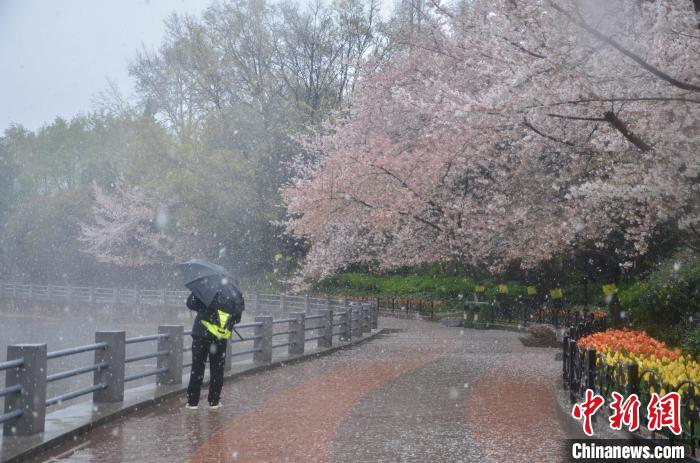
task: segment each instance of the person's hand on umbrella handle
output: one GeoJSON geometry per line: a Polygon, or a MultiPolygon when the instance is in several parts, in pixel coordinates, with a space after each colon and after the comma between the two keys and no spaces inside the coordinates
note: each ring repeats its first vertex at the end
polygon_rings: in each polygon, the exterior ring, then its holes
{"type": "Polygon", "coordinates": [[[225,328],[231,330],[235,324],[236,324],[240,323],[241,319],[241,314],[239,313],[237,314],[231,315],[228,319],[225,325],[225,328]]]}

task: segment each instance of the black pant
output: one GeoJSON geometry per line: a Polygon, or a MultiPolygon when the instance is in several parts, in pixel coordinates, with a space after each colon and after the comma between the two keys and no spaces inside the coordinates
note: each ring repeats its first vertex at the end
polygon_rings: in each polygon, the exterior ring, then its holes
{"type": "Polygon", "coordinates": [[[192,349],[192,364],[190,378],[187,393],[188,404],[194,406],[198,404],[205,370],[205,363],[208,355],[210,366],[210,379],[208,399],[208,404],[213,405],[219,403],[221,391],[223,384],[224,365],[227,345],[227,341],[210,340],[204,337],[197,336],[193,336],[192,349]]]}

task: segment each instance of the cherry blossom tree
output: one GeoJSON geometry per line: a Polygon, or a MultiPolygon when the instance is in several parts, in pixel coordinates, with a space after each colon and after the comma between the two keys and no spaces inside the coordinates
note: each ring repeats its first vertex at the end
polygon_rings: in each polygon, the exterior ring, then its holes
{"type": "Polygon", "coordinates": [[[353,262],[373,262],[385,268],[454,260],[500,268],[513,260],[530,267],[585,241],[604,248],[609,235],[622,232],[625,246],[616,250],[623,259],[645,252],[659,225],[673,223],[688,229],[696,226],[700,100],[698,18],[689,0],[622,1],[528,0],[471,1],[450,8],[435,0],[420,29],[400,38],[405,50],[364,78],[350,106],[309,147],[321,156],[284,193],[290,215],[288,232],[307,237],[312,245],[305,264],[306,276],[323,276],[353,262]]]}
{"type": "Polygon", "coordinates": [[[176,244],[164,231],[168,222],[167,208],[163,205],[159,206],[138,187],[133,187],[127,184],[122,178],[115,183],[113,191],[109,193],[94,183],[95,206],[93,207],[94,223],[82,223],[80,240],[85,244],[85,252],[93,255],[101,262],[107,262],[129,267],[139,267],[159,263],[171,262],[175,254],[176,244]]]}

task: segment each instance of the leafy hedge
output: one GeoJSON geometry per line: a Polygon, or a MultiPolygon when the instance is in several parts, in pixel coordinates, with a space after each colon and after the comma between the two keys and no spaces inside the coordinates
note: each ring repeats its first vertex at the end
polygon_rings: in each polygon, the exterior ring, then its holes
{"type": "Polygon", "coordinates": [[[644,330],[652,336],[674,346],[684,343],[690,348],[697,345],[692,350],[700,350],[699,335],[690,336],[691,331],[698,328],[698,312],[700,308],[700,258],[693,256],[678,256],[662,262],[644,279],[623,289],[619,293],[620,302],[626,316],[633,326],[644,330]]]}
{"type": "Polygon", "coordinates": [[[434,274],[412,275],[406,276],[398,275],[380,276],[357,273],[346,273],[331,277],[319,283],[315,289],[320,292],[325,292],[333,294],[344,294],[350,296],[362,297],[436,299],[458,299],[460,294],[464,295],[473,293],[474,283],[472,279],[455,276],[443,276],[434,274]]]}
{"type": "MultiPolygon", "coordinates": [[[[700,257],[691,255],[677,255],[656,265],[640,281],[624,281],[618,285],[620,303],[627,323],[672,346],[683,345],[687,352],[700,354],[700,257]]],[[[443,302],[443,311],[460,310],[465,299],[472,299],[476,282],[472,278],[446,275],[436,271],[428,271],[420,274],[404,275],[371,275],[360,273],[347,273],[334,276],[319,283],[315,291],[357,297],[438,300],[443,302]]],[[[580,284],[564,285],[565,307],[580,310],[586,289],[590,307],[604,307],[605,301],[599,283],[590,283],[587,288],[580,284]]],[[[526,294],[526,284],[508,281],[509,299],[514,300],[526,294]]],[[[478,282],[486,287],[485,298],[492,301],[498,292],[498,280],[489,279],[478,282]]],[[[538,288],[541,292],[547,288],[538,288]]]]}
{"type": "MultiPolygon", "coordinates": [[[[486,286],[484,295],[486,300],[493,300],[499,292],[499,285],[502,281],[491,278],[475,280],[469,277],[445,275],[438,272],[428,272],[409,275],[373,275],[355,272],[336,275],[319,282],[313,289],[314,292],[358,297],[439,300],[448,305],[460,304],[463,298],[472,299],[476,283],[486,286]]],[[[587,287],[581,284],[562,284],[566,308],[583,308],[584,302],[588,301],[587,308],[599,308],[605,305],[604,297],[600,289],[600,284],[591,283],[587,287]]],[[[527,284],[519,281],[508,281],[508,299],[513,300],[527,297],[527,284]]],[[[551,289],[542,284],[538,288],[540,298],[544,299],[545,292],[551,289]]]]}
{"type": "MultiPolygon", "coordinates": [[[[459,304],[466,298],[472,299],[476,283],[472,278],[460,276],[452,276],[430,273],[411,275],[389,275],[381,276],[358,273],[344,273],[326,279],[313,288],[317,292],[333,294],[340,294],[352,297],[389,298],[435,300],[443,301],[447,306],[459,304]]],[[[487,300],[493,299],[498,291],[498,283],[492,279],[478,282],[485,286],[485,296],[487,300]]],[[[526,288],[518,282],[508,282],[509,296],[518,297],[525,294],[526,288]]]]}

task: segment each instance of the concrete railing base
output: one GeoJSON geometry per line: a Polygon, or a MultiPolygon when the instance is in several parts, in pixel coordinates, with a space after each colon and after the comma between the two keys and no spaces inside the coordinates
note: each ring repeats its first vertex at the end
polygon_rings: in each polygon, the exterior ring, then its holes
{"type": "MultiPolygon", "coordinates": [[[[123,402],[95,404],[90,401],[79,403],[47,414],[44,433],[28,436],[4,437],[0,443],[0,463],[12,463],[24,461],[100,426],[135,412],[179,397],[184,398],[190,374],[183,374],[183,384],[168,386],[148,385],[125,390],[123,402]]],[[[251,361],[232,364],[232,369],[225,374],[225,382],[239,378],[323,356],[364,343],[381,334],[384,330],[380,329],[359,338],[328,348],[310,350],[300,355],[286,355],[267,364],[256,364],[251,361]]]]}

